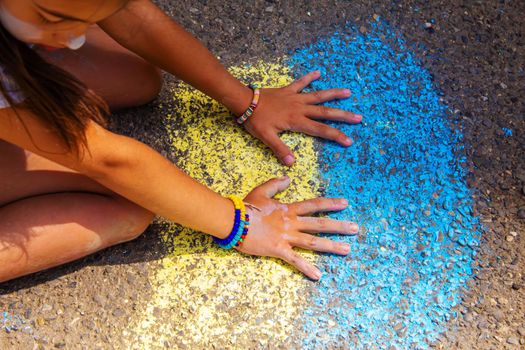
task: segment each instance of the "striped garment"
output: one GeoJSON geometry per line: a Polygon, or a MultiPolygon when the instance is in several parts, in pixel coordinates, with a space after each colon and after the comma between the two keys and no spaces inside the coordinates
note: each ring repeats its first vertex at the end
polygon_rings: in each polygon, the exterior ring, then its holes
{"type": "MultiPolygon", "coordinates": [[[[24,97],[13,78],[6,72],[4,68],[0,64],[0,82],[9,95],[15,103],[19,103],[23,101],[24,97]]],[[[1,91],[0,94],[0,109],[10,107],[10,105],[1,91]]]]}

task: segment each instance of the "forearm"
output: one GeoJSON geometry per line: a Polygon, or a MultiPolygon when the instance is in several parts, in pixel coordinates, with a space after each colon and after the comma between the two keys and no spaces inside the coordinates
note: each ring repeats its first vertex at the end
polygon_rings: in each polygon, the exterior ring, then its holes
{"type": "Polygon", "coordinates": [[[186,82],[223,104],[234,113],[238,115],[242,114],[250,104],[252,94],[249,88],[245,86],[230,74],[214,56],[195,38],[148,0],[135,0],[130,2],[119,12],[99,23],[100,27],[122,45],[160,68],[177,76],[186,82]]]}
{"type": "MultiPolygon", "coordinates": [[[[149,210],[169,220],[221,238],[227,236],[231,229],[233,224],[234,211],[232,203],[227,199],[212,191],[187,175],[170,162],[148,146],[128,137],[112,134],[111,139],[106,145],[113,143],[118,147],[108,147],[112,150],[110,156],[102,156],[103,160],[93,160],[78,169],[110,189],[149,210]]],[[[99,157],[102,152],[94,150],[99,157]]]]}

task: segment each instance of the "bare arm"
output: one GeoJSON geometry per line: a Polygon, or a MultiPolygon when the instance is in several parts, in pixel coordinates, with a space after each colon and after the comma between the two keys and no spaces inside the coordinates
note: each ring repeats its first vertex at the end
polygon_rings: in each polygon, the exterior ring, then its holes
{"type": "MultiPolygon", "coordinates": [[[[250,104],[252,96],[251,91],[231,75],[211,53],[195,38],[148,0],[131,0],[118,12],[98,23],[100,27],[122,45],[159,67],[175,75],[223,104],[236,115],[242,114],[250,104]]],[[[291,166],[294,160],[291,150],[282,141],[278,135],[281,131],[291,130],[335,141],[344,146],[350,146],[351,140],[341,131],[315,120],[322,119],[353,123],[359,123],[362,117],[347,111],[315,105],[335,99],[347,98],[351,91],[344,89],[334,89],[305,93],[300,92],[313,81],[320,77],[320,72],[311,72],[288,86],[276,89],[262,89],[259,105],[252,117],[245,123],[246,130],[270,147],[282,163],[291,166]]]]}
{"type": "Polygon", "coordinates": [[[191,178],[157,152],[146,145],[131,138],[115,134],[94,123],[90,124],[86,131],[89,148],[81,159],[67,150],[62,141],[52,133],[31,113],[25,110],[19,109],[19,113],[31,136],[26,131],[12,109],[0,109],[0,138],[91,177],[103,185],[147,209],[167,219],[206,233],[221,237],[227,236],[232,226],[233,206],[229,200],[212,191],[191,178]]]}
{"type": "Polygon", "coordinates": [[[211,53],[208,49],[189,33],[148,0],[132,0],[121,10],[109,17],[98,23],[100,27],[122,45],[160,68],[177,76],[186,82],[223,104],[236,114],[242,114],[250,104],[252,95],[251,90],[233,77],[211,53]]]}

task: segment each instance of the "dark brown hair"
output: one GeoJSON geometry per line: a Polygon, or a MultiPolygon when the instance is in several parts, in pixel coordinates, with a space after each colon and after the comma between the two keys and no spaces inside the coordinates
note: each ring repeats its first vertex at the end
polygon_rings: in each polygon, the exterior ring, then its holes
{"type": "MultiPolygon", "coordinates": [[[[98,96],[72,75],[64,70],[47,62],[25,43],[15,38],[0,24],[0,64],[11,77],[17,85],[25,99],[20,106],[31,111],[64,141],[70,151],[79,153],[87,143],[85,130],[89,122],[93,121],[104,126],[106,125],[106,118],[109,112],[107,104],[98,96]]],[[[7,87],[0,84],[0,92],[12,107],[16,105],[7,91],[7,87]]]]}

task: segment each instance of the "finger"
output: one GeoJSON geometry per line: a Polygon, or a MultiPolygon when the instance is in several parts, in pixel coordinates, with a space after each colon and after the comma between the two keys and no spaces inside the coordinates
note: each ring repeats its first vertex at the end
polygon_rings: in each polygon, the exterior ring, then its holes
{"type": "Polygon", "coordinates": [[[325,233],[348,234],[355,234],[358,232],[359,228],[357,224],[353,222],[349,221],[337,220],[332,219],[323,217],[297,217],[298,225],[297,229],[302,232],[313,233],[325,233]]]}
{"type": "Polygon", "coordinates": [[[337,129],[322,123],[310,120],[306,120],[305,122],[297,124],[293,127],[293,131],[302,132],[312,136],[321,137],[325,139],[331,140],[336,142],[344,146],[351,146],[352,142],[344,133],[337,129]]]}
{"type": "Polygon", "coordinates": [[[313,81],[317,80],[321,75],[320,71],[316,70],[308,73],[295,81],[289,85],[288,84],[288,88],[289,88],[295,92],[299,93],[300,92],[305,88],[313,81]]]}
{"type": "Polygon", "coordinates": [[[312,105],[306,107],[305,112],[305,116],[316,119],[329,120],[344,122],[354,124],[358,123],[362,121],[362,117],[361,115],[335,108],[328,107],[323,105],[312,105]]]}
{"type": "Polygon", "coordinates": [[[285,261],[295,267],[301,272],[310,278],[316,280],[320,279],[322,274],[320,270],[310,263],[297,253],[290,248],[289,247],[280,257],[285,261]]]}
{"type": "Polygon", "coordinates": [[[305,216],[306,215],[311,215],[319,212],[334,211],[338,211],[343,209],[348,206],[348,201],[343,198],[316,198],[312,199],[306,200],[289,204],[289,208],[297,215],[305,216]]]}
{"type": "Polygon", "coordinates": [[[348,98],[351,94],[350,90],[346,89],[329,89],[325,90],[321,90],[305,93],[302,95],[305,102],[311,104],[317,104],[338,99],[348,98]]]}
{"type": "Polygon", "coordinates": [[[288,166],[292,166],[295,160],[292,152],[288,146],[281,140],[277,133],[273,132],[261,136],[261,140],[269,147],[279,160],[279,161],[288,166]]]}
{"type": "Polygon", "coordinates": [[[284,177],[276,178],[272,179],[258,186],[253,190],[252,190],[251,194],[255,194],[257,196],[263,196],[267,198],[272,198],[278,193],[283,191],[289,186],[290,182],[290,178],[287,176],[282,176],[284,177]]]}
{"type": "Polygon", "coordinates": [[[336,242],[327,238],[319,237],[303,233],[295,235],[293,237],[289,242],[292,246],[299,247],[305,249],[321,252],[333,253],[341,255],[347,255],[350,251],[350,245],[340,242],[336,242]]]}

